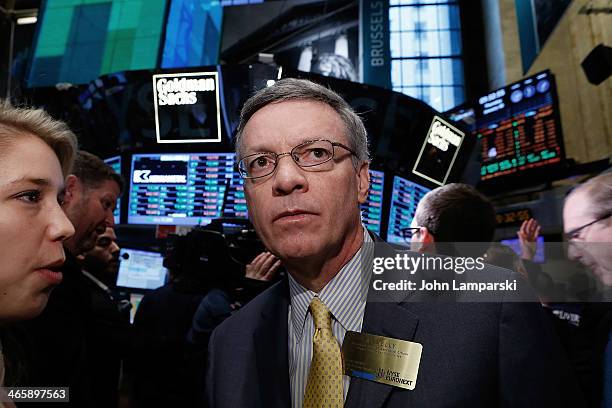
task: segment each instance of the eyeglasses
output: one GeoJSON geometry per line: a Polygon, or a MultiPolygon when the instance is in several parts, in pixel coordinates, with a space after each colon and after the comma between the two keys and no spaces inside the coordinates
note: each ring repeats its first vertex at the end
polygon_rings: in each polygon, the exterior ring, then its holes
{"type": "Polygon", "coordinates": [[[264,152],[251,154],[241,159],[238,163],[238,170],[241,176],[245,179],[253,179],[268,176],[274,172],[281,157],[286,156],[290,156],[299,167],[304,168],[317,166],[330,161],[335,157],[335,147],[340,147],[350,152],[354,156],[358,156],[352,149],[342,144],[323,139],[307,141],[295,147],[289,152],[284,153],[264,152]]]}
{"type": "Polygon", "coordinates": [[[415,234],[419,232],[421,228],[422,227],[410,227],[402,230],[403,238],[406,240],[411,240],[415,234]]]}
{"type": "Polygon", "coordinates": [[[594,220],[588,223],[574,229],[564,234],[565,239],[568,241],[574,240],[578,239],[581,231],[590,226],[611,216],[612,216],[612,213],[609,213],[594,220]]]}

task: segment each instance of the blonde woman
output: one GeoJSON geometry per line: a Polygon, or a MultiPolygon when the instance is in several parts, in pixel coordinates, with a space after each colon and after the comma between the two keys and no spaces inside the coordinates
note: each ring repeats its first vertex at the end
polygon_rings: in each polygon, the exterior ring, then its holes
{"type": "Polygon", "coordinates": [[[76,150],[76,137],[64,123],[53,119],[41,109],[16,108],[4,101],[0,101],[0,351],[0,385],[10,385],[19,367],[18,359],[11,352],[16,343],[9,334],[6,326],[12,322],[31,318],[43,311],[52,288],[61,282],[62,276],[58,269],[63,264],[65,257],[62,242],[74,234],[74,228],[62,210],[61,205],[65,177],[71,169],[76,150]]]}

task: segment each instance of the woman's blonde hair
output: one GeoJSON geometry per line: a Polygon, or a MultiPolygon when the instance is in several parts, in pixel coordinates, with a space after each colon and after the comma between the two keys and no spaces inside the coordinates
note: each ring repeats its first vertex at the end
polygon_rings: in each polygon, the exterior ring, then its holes
{"type": "Polygon", "coordinates": [[[38,137],[50,147],[55,153],[61,165],[64,176],[70,173],[76,155],[77,147],[77,139],[74,134],[64,122],[52,118],[48,113],[41,109],[18,107],[13,106],[8,100],[0,100],[0,156],[14,140],[20,137],[30,135],[38,137]]]}

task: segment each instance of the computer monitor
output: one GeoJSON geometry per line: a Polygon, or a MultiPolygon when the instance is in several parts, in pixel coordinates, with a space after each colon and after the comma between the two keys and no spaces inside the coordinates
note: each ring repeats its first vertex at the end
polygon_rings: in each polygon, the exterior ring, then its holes
{"type": "MultiPolygon", "coordinates": [[[[121,175],[121,156],[117,155],[106,159],[103,161],[112,168],[117,174],[121,175]]],[[[113,214],[114,216],[114,223],[119,225],[120,221],[121,205],[120,197],[117,201],[115,210],[113,214]]]]}
{"type": "Polygon", "coordinates": [[[405,236],[404,230],[411,226],[416,210],[418,204],[425,194],[432,190],[418,184],[398,176],[394,176],[390,207],[389,220],[387,235],[387,242],[403,245],[409,245],[409,240],[405,236]]]}
{"type": "Polygon", "coordinates": [[[446,113],[454,121],[465,123],[472,135],[480,141],[481,181],[486,182],[520,175],[523,184],[527,181],[540,182],[534,178],[527,177],[527,172],[531,175],[536,175],[536,171],[549,179],[555,176],[551,169],[562,162],[565,158],[556,89],[554,77],[549,71],[543,71],[490,93],[481,97],[475,103],[465,104],[446,113]]]}
{"type": "Polygon", "coordinates": [[[384,178],[384,172],[370,169],[369,171],[370,175],[370,187],[366,203],[361,204],[362,220],[367,229],[380,235],[381,229],[383,202],[384,178]]]}
{"type": "MultiPolygon", "coordinates": [[[[545,250],[544,239],[542,236],[538,236],[536,243],[536,252],[533,261],[537,263],[545,263],[545,250]]],[[[507,239],[504,239],[499,242],[509,247],[520,257],[521,253],[520,242],[518,238],[511,238],[507,239]]]]}
{"type": "Polygon", "coordinates": [[[155,154],[133,154],[131,164],[128,224],[180,225],[207,225],[212,219],[221,217],[226,193],[232,188],[237,189],[236,183],[232,184],[232,179],[236,179],[234,168],[234,153],[159,153],[155,154]]]}
{"type": "Polygon", "coordinates": [[[163,258],[162,254],[155,252],[125,248],[120,249],[121,260],[117,280],[117,286],[127,288],[145,290],[155,289],[163,286],[166,280],[167,270],[163,265],[163,258]]]}

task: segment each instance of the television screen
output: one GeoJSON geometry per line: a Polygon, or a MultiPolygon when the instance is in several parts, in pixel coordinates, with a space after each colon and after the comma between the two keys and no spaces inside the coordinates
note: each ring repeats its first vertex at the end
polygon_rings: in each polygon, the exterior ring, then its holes
{"type": "MultiPolygon", "coordinates": [[[[538,236],[536,243],[536,253],[534,257],[533,261],[537,263],[545,263],[545,258],[544,239],[542,236],[538,236]]],[[[519,256],[521,255],[520,243],[518,238],[512,238],[510,239],[506,239],[499,241],[503,244],[509,247],[519,256]]]]}
{"type": "Polygon", "coordinates": [[[161,68],[175,68],[192,67],[216,64],[219,50],[220,33],[223,11],[221,2],[217,1],[183,0],[171,0],[167,17],[161,68]]]}
{"type": "Polygon", "coordinates": [[[162,73],[153,75],[153,95],[157,143],[215,143],[221,142],[220,102],[218,72],[209,70],[198,72],[162,73]]]}
{"type": "Polygon", "coordinates": [[[191,153],[161,154],[133,154],[131,164],[128,224],[180,225],[206,225],[213,219],[221,217],[226,193],[232,185],[232,179],[236,177],[234,170],[234,153],[191,153]]]}
{"type": "Polygon", "coordinates": [[[497,179],[502,176],[517,175],[526,171],[541,169],[560,163],[565,159],[554,76],[548,71],[544,71],[480,97],[476,103],[457,108],[447,113],[452,120],[463,122],[480,143],[481,170],[480,175],[481,182],[497,179]]]}
{"type": "Polygon", "coordinates": [[[280,66],[358,82],[361,80],[359,70],[359,2],[351,1],[290,0],[281,2],[263,2],[262,4],[237,6],[224,9],[219,60],[229,64],[241,64],[254,61],[260,53],[270,53],[274,55],[274,61],[280,66]]]}
{"type": "Polygon", "coordinates": [[[412,171],[415,174],[431,182],[441,186],[445,184],[452,169],[458,154],[465,135],[464,132],[452,125],[438,115],[434,116],[412,171]]]}
{"type": "MultiPolygon", "coordinates": [[[[121,174],[121,156],[114,156],[104,160],[104,162],[112,168],[117,174],[121,174]]],[[[116,206],[114,213],[114,222],[116,225],[120,223],[120,215],[121,201],[120,197],[117,201],[116,206]]]]}
{"type": "Polygon", "coordinates": [[[418,184],[398,176],[395,176],[393,182],[387,236],[387,242],[399,244],[408,245],[410,240],[405,237],[404,230],[411,226],[419,201],[431,190],[418,184]]]}
{"type": "Polygon", "coordinates": [[[53,86],[58,83],[85,84],[103,74],[126,70],[151,69],[157,67],[160,45],[160,41],[163,37],[167,0],[106,0],[102,1],[73,0],[69,1],[48,1],[36,2],[41,6],[38,15],[37,33],[33,46],[28,77],[28,87],[53,86]]]}
{"type": "Polygon", "coordinates": [[[155,289],[164,285],[166,278],[167,270],[163,266],[163,257],[160,253],[126,248],[122,248],[120,252],[121,261],[117,279],[117,286],[121,287],[137,289],[155,289]]]}
{"type": "Polygon", "coordinates": [[[366,203],[361,205],[362,216],[362,220],[367,229],[380,235],[382,216],[384,181],[384,172],[370,169],[370,187],[366,203]]]}

